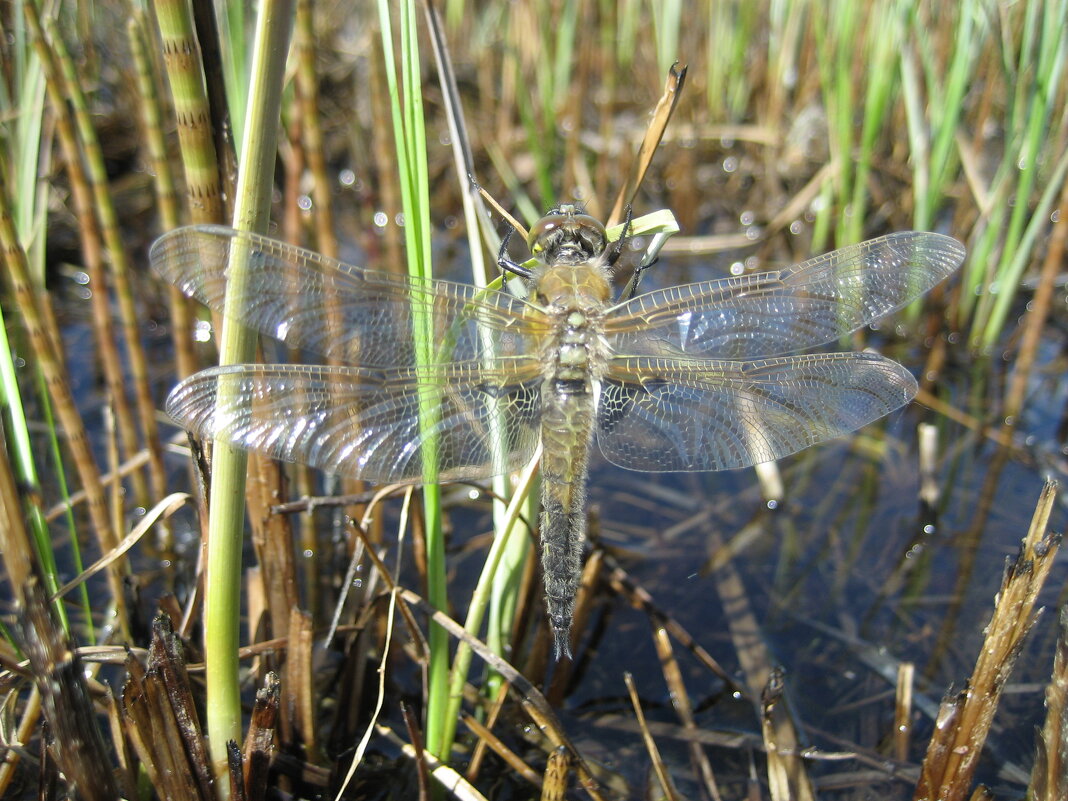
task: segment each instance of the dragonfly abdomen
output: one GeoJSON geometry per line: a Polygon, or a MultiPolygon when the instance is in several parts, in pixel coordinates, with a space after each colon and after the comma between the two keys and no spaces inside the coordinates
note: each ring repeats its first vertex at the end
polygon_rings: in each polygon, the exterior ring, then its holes
{"type": "Polygon", "coordinates": [[[595,412],[595,393],[608,356],[603,333],[603,300],[609,288],[602,270],[591,264],[552,267],[537,289],[543,294],[547,285],[559,284],[556,299],[549,307],[555,328],[542,353],[546,369],[542,392],[542,494],[541,547],[547,611],[554,634],[556,656],[570,655],[569,638],[581,569],[581,560],[586,528],[585,505],[589,457],[595,412]]]}
{"type": "Polygon", "coordinates": [[[585,501],[594,407],[590,381],[548,379],[543,387],[541,548],[547,611],[554,634],[556,656],[571,655],[569,638],[581,568],[581,559],[586,530],[585,501]]]}

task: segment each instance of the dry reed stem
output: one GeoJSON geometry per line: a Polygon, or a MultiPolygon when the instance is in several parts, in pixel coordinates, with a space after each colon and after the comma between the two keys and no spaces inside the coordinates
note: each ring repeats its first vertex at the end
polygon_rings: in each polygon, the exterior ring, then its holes
{"type": "MultiPolygon", "coordinates": [[[[141,450],[130,459],[101,475],[101,482],[103,486],[109,488],[116,484],[121,484],[122,479],[128,476],[147,463],[148,455],[146,451],[141,450]]],[[[87,494],[83,488],[70,493],[65,500],[55,503],[45,511],[45,518],[47,522],[52,522],[78,505],[87,501],[87,494]]]]}
{"type": "Polygon", "coordinates": [[[168,747],[163,732],[166,727],[159,719],[159,711],[150,700],[146,685],[146,672],[132,654],[127,669],[128,676],[122,692],[121,705],[127,738],[138,758],[141,767],[147,774],[152,785],[166,798],[176,797],[176,793],[189,791],[192,797],[197,798],[195,784],[186,772],[179,777],[179,770],[174,761],[174,754],[168,747]]]}
{"type": "Polygon", "coordinates": [[[28,581],[16,588],[19,596],[18,625],[22,647],[27,656],[41,697],[44,714],[52,736],[47,748],[70,785],[76,789],[78,797],[91,801],[113,801],[119,796],[112,773],[109,750],[104,742],[81,660],[56,620],[39,581],[32,575],[28,581]]]}
{"type": "Polygon", "coordinates": [[[938,429],[935,425],[928,423],[920,423],[917,428],[918,465],[920,482],[919,487],[919,496],[921,503],[929,509],[935,509],[941,496],[941,490],[938,477],[939,456],[938,429]]]}
{"type": "MultiPolygon", "coordinates": [[[[765,686],[761,694],[761,731],[766,753],[769,795],[773,801],[793,801],[794,797],[791,773],[794,768],[790,760],[782,754],[783,744],[778,740],[782,729],[776,713],[784,691],[785,677],[782,668],[777,666],[771,669],[765,686]]],[[[797,746],[789,745],[790,750],[794,751],[797,746]]]]}
{"type": "MultiPolygon", "coordinates": [[[[716,585],[734,646],[752,698],[764,696],[779,670],[772,666],[770,655],[761,635],[759,624],[750,606],[744,584],[731,561],[724,561],[713,571],[716,585]]],[[[798,754],[800,741],[784,703],[778,702],[773,703],[763,702],[762,727],[767,754],[769,782],[773,801],[787,798],[808,801],[816,797],[803,760],[798,754]]],[[[723,544],[719,536],[714,533],[710,536],[710,548],[719,550],[723,544]]]]}
{"type": "Polygon", "coordinates": [[[1052,801],[1068,798],[1068,606],[1061,608],[1054,665],[1051,680],[1046,690],[1046,718],[1036,744],[1037,751],[1031,777],[1031,793],[1034,801],[1052,801]]]}
{"type": "MultiPolygon", "coordinates": [[[[492,730],[496,724],[508,698],[510,686],[507,682],[502,682],[499,686],[497,694],[485,715],[485,728],[492,730]]],[[[481,737],[473,748],[465,776],[473,783],[477,780],[488,749],[488,745],[481,737]]]]}
{"type": "Polygon", "coordinates": [[[278,499],[286,496],[287,483],[282,467],[265,455],[253,451],[248,454],[248,467],[245,490],[247,509],[246,514],[251,530],[251,538],[257,562],[262,572],[263,584],[272,633],[278,636],[287,636],[291,610],[298,604],[295,557],[292,528],[288,517],[272,514],[272,506],[278,499]]]}
{"type": "MultiPolygon", "coordinates": [[[[22,513],[22,505],[9,458],[4,448],[0,448],[0,548],[7,577],[12,589],[28,586],[33,578],[33,572],[36,562],[22,513]]],[[[28,743],[38,724],[41,708],[41,694],[35,683],[27,702],[13,743],[4,743],[8,746],[28,743]]],[[[20,757],[19,749],[6,746],[3,750],[3,762],[0,766],[0,796],[4,793],[15,776],[20,757]]],[[[3,644],[3,664],[6,671],[16,675],[18,659],[14,644],[5,640],[3,644]]]]}
{"type": "Polygon", "coordinates": [[[149,673],[160,676],[168,708],[173,714],[183,748],[201,791],[210,791],[211,779],[208,754],[201,731],[201,727],[186,667],[183,643],[173,630],[171,619],[167,615],[159,614],[153,619],[152,636],[149,652],[149,673]]]}
{"type": "Polygon", "coordinates": [[[3,760],[0,764],[0,797],[6,798],[8,790],[17,774],[17,769],[21,761],[22,753],[22,748],[16,746],[23,746],[31,741],[39,725],[42,709],[40,693],[35,684],[24,704],[19,722],[14,734],[14,739],[7,742],[3,750],[3,760]]]}
{"type": "Polygon", "coordinates": [[[912,725],[914,677],[915,671],[915,665],[911,662],[901,662],[898,666],[895,688],[895,704],[893,737],[894,751],[894,758],[901,763],[905,762],[908,758],[912,725]]]}
{"type": "Polygon", "coordinates": [[[418,801],[430,801],[430,774],[427,766],[426,753],[422,733],[419,728],[419,722],[408,704],[401,702],[400,706],[411,745],[414,752],[414,758],[419,789],[418,801]]]}
{"type": "Polygon", "coordinates": [[[327,172],[322,131],[318,89],[319,83],[315,68],[316,40],[314,30],[313,5],[310,0],[298,0],[294,36],[294,48],[297,66],[295,77],[296,98],[300,113],[301,129],[311,180],[314,215],[316,250],[330,258],[337,258],[338,250],[334,227],[330,188],[333,184],[327,172]]]}
{"type": "Polygon", "coordinates": [[[1003,428],[992,428],[977,418],[944,401],[921,387],[914,400],[925,406],[970,430],[980,434],[1000,446],[1010,448],[1015,448],[1017,444],[1012,435],[1003,428]]]}
{"type": "MultiPolygon", "coordinates": [[[[85,175],[88,179],[93,201],[92,210],[96,215],[108,256],[106,261],[116,299],[125,342],[129,374],[125,384],[131,385],[149,458],[148,463],[150,484],[154,498],[166,494],[166,479],[163,465],[161,440],[155,415],[155,404],[150,391],[147,359],[141,338],[139,314],[130,280],[131,268],[120,230],[103,156],[80,80],[54,17],[45,19],[45,27],[60,68],[59,76],[63,94],[71,103],[80,140],[81,159],[86,166],[85,175]]],[[[103,347],[115,347],[115,340],[107,339],[103,347]]],[[[141,502],[146,505],[150,502],[147,495],[141,495],[141,502]]],[[[133,449],[124,456],[129,457],[136,448],[136,440],[133,449]]]]}
{"type": "MultiPolygon", "coordinates": [[[[693,711],[693,706],[683,679],[682,672],[674,653],[669,635],[664,627],[657,625],[655,618],[650,621],[653,625],[653,639],[658,655],[665,681],[668,688],[673,707],[682,724],[684,732],[692,734],[698,730],[693,711]]],[[[721,801],[721,796],[711,764],[697,739],[690,739],[688,743],[691,759],[697,773],[700,777],[709,796],[714,801],[721,801]]]]}
{"type": "Polygon", "coordinates": [[[568,737],[551,706],[533,684],[512,665],[490,650],[486,645],[466,631],[463,626],[442,612],[433,608],[417,594],[409,590],[401,590],[398,597],[428,616],[455,638],[463,641],[494,670],[501,674],[513,687],[520,696],[522,707],[554,747],[565,746],[574,760],[585,790],[596,799],[601,799],[597,784],[589,767],[568,737]]]}
{"type": "MultiPolygon", "coordinates": [[[[224,79],[222,37],[214,4],[209,0],[191,0],[192,16],[189,30],[195,29],[196,44],[200,47],[190,52],[197,56],[195,70],[200,73],[203,84],[196,89],[204,88],[208,114],[205,118],[213,144],[210,157],[217,160],[224,206],[223,217],[209,222],[232,221],[238,201],[236,190],[238,178],[238,156],[235,145],[233,127],[224,79]]],[[[188,16],[188,5],[183,5],[175,12],[188,16]]],[[[251,37],[244,44],[251,44],[251,37]]]]}
{"type": "MultiPolygon", "coordinates": [[[[442,94],[442,105],[450,137],[456,178],[461,186],[461,197],[469,247],[471,248],[472,276],[477,285],[482,286],[492,282],[479,246],[481,241],[489,251],[494,252],[499,248],[499,239],[489,224],[490,214],[482,198],[482,191],[475,181],[476,165],[457,78],[448,45],[448,41],[437,5],[431,0],[423,4],[427,29],[433,50],[442,94]]],[[[508,505],[504,500],[502,508],[508,505]]]]}
{"type": "Polygon", "coordinates": [[[747,688],[737,684],[730,675],[706,649],[676,620],[657,607],[651,595],[643,588],[611,557],[605,557],[611,569],[608,578],[613,590],[623,596],[636,608],[644,611],[655,621],[655,625],[661,626],[697,659],[703,665],[726,684],[729,689],[747,693],[747,688]]]}
{"type": "Polygon", "coordinates": [[[276,730],[280,708],[280,683],[276,673],[268,672],[261,687],[257,692],[242,754],[244,790],[251,799],[265,799],[269,776],[269,768],[277,748],[276,741],[276,730]]]}
{"type": "Polygon", "coordinates": [[[146,513],[132,530],[118,545],[53,593],[51,600],[60,598],[93,576],[111,565],[118,563],[126,553],[144,537],[158,521],[167,519],[191,499],[190,494],[179,492],[166,496],[146,513]]]}
{"type": "MultiPolygon", "coordinates": [[[[425,663],[429,657],[429,643],[415,619],[410,607],[403,596],[398,597],[398,604],[399,610],[404,619],[409,632],[416,647],[416,660],[425,663]]],[[[359,526],[354,529],[363,542],[366,554],[375,568],[375,574],[381,578],[388,592],[393,593],[399,586],[369,540],[365,526],[359,526]]],[[[373,611],[369,606],[362,621],[365,625],[372,619],[373,611]]]]}
{"type": "MultiPolygon", "coordinates": [[[[282,111],[286,138],[280,145],[280,158],[284,166],[281,238],[294,245],[304,245],[303,212],[299,205],[305,183],[306,159],[305,145],[301,140],[300,128],[306,115],[298,97],[295,102],[282,111]]],[[[297,552],[309,555],[300,562],[300,575],[307,593],[306,606],[315,615],[319,610],[319,561],[320,549],[312,519],[309,515],[296,518],[297,552]]],[[[287,474],[299,495],[306,496],[313,494],[313,469],[300,463],[289,466],[287,474]]],[[[290,280],[287,285],[292,308],[298,308],[298,295],[302,289],[290,280]]],[[[299,397],[294,399],[292,414],[296,416],[306,414],[299,397]]],[[[333,296],[324,299],[328,315],[335,315],[336,302],[333,296]]],[[[333,318],[329,324],[331,332],[340,331],[333,318]]],[[[290,348],[289,357],[294,360],[298,350],[290,348]]],[[[296,27],[300,27],[301,13],[298,9],[296,27]]],[[[332,358],[328,363],[337,364],[332,358]]]]}
{"type": "Polygon", "coordinates": [[[115,776],[125,799],[132,799],[137,797],[137,784],[136,755],[131,748],[131,744],[124,734],[124,725],[119,700],[109,686],[105,696],[111,745],[114,749],[118,760],[118,767],[115,771],[115,776]]]}
{"type": "Polygon", "coordinates": [[[152,690],[159,676],[149,677],[138,661],[131,655],[127,669],[128,676],[122,692],[122,710],[128,738],[143,769],[158,792],[166,798],[179,798],[186,794],[191,798],[205,799],[197,794],[195,781],[190,773],[181,762],[176,761],[178,752],[174,751],[167,739],[168,732],[172,727],[165,719],[163,708],[157,703],[158,692],[152,690]]]}
{"type": "Polygon", "coordinates": [[[383,269],[397,273],[403,272],[405,263],[401,246],[402,229],[395,224],[401,207],[398,172],[395,168],[396,156],[392,150],[393,134],[390,125],[391,116],[390,103],[384,75],[384,57],[381,51],[380,37],[375,35],[371,46],[373,51],[368,61],[369,74],[369,97],[371,108],[371,137],[372,163],[369,168],[373,176],[373,184],[377,189],[376,207],[382,209],[387,216],[388,222],[383,229],[382,243],[383,247],[382,261],[383,269]]]}
{"type": "MultiPolygon", "coordinates": [[[[524,761],[486,726],[470,715],[462,713],[461,720],[478,739],[480,746],[491,750],[520,777],[536,787],[543,787],[543,778],[524,761]]],[[[556,752],[550,752],[550,761],[551,755],[556,752]]]]}
{"type": "Polygon", "coordinates": [[[229,741],[226,745],[226,749],[229,785],[229,792],[228,801],[248,801],[244,779],[244,768],[240,749],[235,741],[229,741]]]}
{"type": "Polygon", "coordinates": [[[632,705],[640,732],[658,782],[664,797],[670,801],[677,801],[679,796],[661,756],[651,733],[648,728],[632,674],[624,671],[624,679],[632,705]]]}
{"type": "Polygon", "coordinates": [[[1000,590],[995,600],[995,608],[973,674],[963,690],[943,701],[914,796],[918,800],[960,801],[965,798],[1003,689],[1022,647],[1024,638],[1036,621],[1035,603],[1056,556],[1061,536],[1046,532],[1056,493],[1055,485],[1048,481],[1042,491],[1030,528],[1014,563],[1007,566],[1000,590]]]}
{"type": "Polygon", "coordinates": [[[0,448],[0,552],[12,591],[27,585],[35,576],[38,563],[22,513],[21,497],[6,447],[6,441],[0,448]]]}
{"type": "MultiPolygon", "coordinates": [[[[82,255],[93,290],[90,299],[93,310],[92,325],[108,391],[108,398],[118,423],[124,457],[128,459],[138,450],[137,428],[126,394],[126,385],[116,342],[116,337],[109,300],[110,281],[106,273],[101,222],[95,211],[95,201],[83,157],[85,130],[81,141],[67,100],[70,89],[65,83],[56,44],[47,41],[36,6],[24,2],[24,10],[44,76],[69,181],[74,214],[77,220],[82,255]]],[[[141,503],[147,504],[147,489],[143,478],[138,472],[131,475],[135,495],[141,503]]],[[[53,344],[57,352],[61,349],[59,334],[53,331],[53,344]]]]}
{"type": "Polygon", "coordinates": [[[287,738],[287,742],[299,741],[303,746],[307,761],[316,762],[319,758],[319,747],[315,721],[315,701],[313,663],[314,631],[311,616],[296,606],[292,606],[288,628],[288,643],[285,653],[286,665],[282,693],[285,703],[282,708],[283,718],[291,716],[290,724],[293,728],[293,736],[287,738]]]}
{"type": "MultiPolygon", "coordinates": [[[[422,757],[435,780],[439,784],[458,801],[487,801],[486,797],[470,784],[454,769],[439,760],[429,752],[423,750],[422,757]]],[[[381,724],[376,724],[375,732],[401,749],[408,758],[414,759],[418,757],[415,747],[409,743],[405,742],[391,729],[381,724]]]]}
{"type": "Polygon", "coordinates": [[[567,781],[569,773],[569,757],[565,748],[559,748],[554,750],[549,754],[542,780],[542,792],[539,801],[564,801],[567,789],[567,781]]]}

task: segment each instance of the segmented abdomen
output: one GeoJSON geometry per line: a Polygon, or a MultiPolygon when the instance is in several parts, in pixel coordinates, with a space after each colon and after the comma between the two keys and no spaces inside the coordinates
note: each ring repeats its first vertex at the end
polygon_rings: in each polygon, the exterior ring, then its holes
{"type": "Polygon", "coordinates": [[[554,634],[556,656],[570,655],[569,636],[581,569],[581,559],[586,527],[585,504],[593,414],[593,399],[588,382],[549,380],[543,389],[541,547],[547,611],[554,634]]]}

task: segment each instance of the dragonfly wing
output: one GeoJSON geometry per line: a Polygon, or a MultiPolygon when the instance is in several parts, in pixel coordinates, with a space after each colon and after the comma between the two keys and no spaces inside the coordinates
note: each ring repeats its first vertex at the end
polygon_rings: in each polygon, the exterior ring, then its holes
{"type": "Polygon", "coordinates": [[[221,226],[199,225],[175,229],[159,237],[149,255],[155,270],[186,293],[214,310],[295,347],[306,348],[347,363],[383,367],[414,366],[414,320],[420,315],[431,322],[434,343],[448,348],[448,356],[441,361],[472,359],[487,355],[515,356],[526,352],[546,326],[544,315],[534,306],[507,294],[444,281],[421,283],[404,276],[357,267],[266,237],[221,226]],[[244,259],[247,279],[241,283],[229,280],[231,259],[244,259]]]}
{"type": "Polygon", "coordinates": [[[385,370],[309,365],[234,365],[203,370],[180,383],[167,399],[167,413],[180,424],[202,438],[221,438],[239,448],[378,483],[404,482],[417,483],[424,481],[423,457],[436,448],[439,479],[479,479],[518,468],[529,460],[538,442],[541,379],[534,363],[524,359],[508,370],[485,371],[482,364],[460,362],[419,371],[404,369],[385,370]]]}
{"type": "Polygon", "coordinates": [[[734,359],[757,358],[791,352],[831,342],[911,302],[955,271],[966,254],[961,244],[950,237],[932,233],[900,232],[837,250],[782,270],[677,286],[641,295],[613,308],[606,319],[606,332],[613,350],[618,354],[675,357],[688,356],[734,359]]]}
{"type": "Polygon", "coordinates": [[[914,377],[898,363],[872,353],[827,353],[775,358],[757,361],[697,360],[681,361],[642,357],[615,358],[602,384],[597,414],[597,441],[606,458],[617,466],[642,471],[706,471],[739,468],[784,457],[816,443],[848,433],[887,414],[908,402],[917,391],[914,377]]]}

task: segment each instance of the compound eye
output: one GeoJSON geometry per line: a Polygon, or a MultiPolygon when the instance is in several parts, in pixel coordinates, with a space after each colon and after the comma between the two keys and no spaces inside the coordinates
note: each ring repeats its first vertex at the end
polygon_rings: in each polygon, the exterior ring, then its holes
{"type": "Polygon", "coordinates": [[[597,219],[592,216],[584,214],[576,214],[572,216],[572,221],[574,228],[578,231],[583,228],[581,235],[588,241],[601,243],[598,250],[602,249],[607,243],[607,234],[605,226],[597,219]]]}
{"type": "Polygon", "coordinates": [[[546,239],[555,231],[567,223],[568,216],[560,213],[551,213],[543,217],[533,225],[528,234],[527,243],[531,253],[536,255],[544,251],[546,239]]]}

